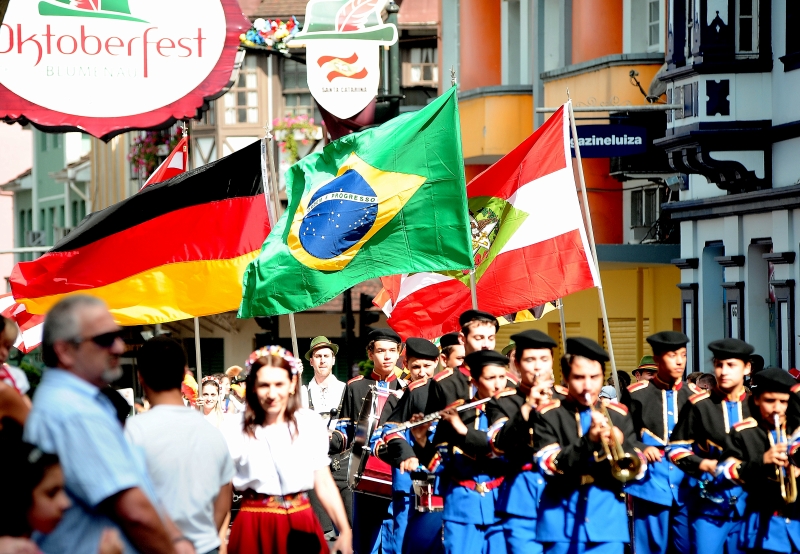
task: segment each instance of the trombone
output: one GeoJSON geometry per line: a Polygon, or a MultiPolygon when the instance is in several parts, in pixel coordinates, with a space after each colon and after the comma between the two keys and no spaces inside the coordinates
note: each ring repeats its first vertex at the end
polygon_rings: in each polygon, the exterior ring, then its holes
{"type": "Polygon", "coordinates": [[[601,407],[598,411],[591,402],[591,395],[587,392],[584,399],[594,412],[599,412],[605,419],[607,424],[612,431],[610,435],[610,440],[603,440],[602,443],[606,459],[610,462],[612,475],[617,480],[624,483],[634,480],[636,476],[641,468],[641,459],[636,455],[624,452],[622,445],[613,430],[614,426],[606,406],[601,403],[601,407]]]}
{"type": "MultiPolygon", "coordinates": [[[[785,503],[790,504],[796,501],[798,492],[796,480],[793,468],[790,464],[788,467],[776,466],[776,475],[777,479],[780,484],[781,495],[785,503]]],[[[773,415],[776,433],[777,437],[776,444],[785,444],[788,442],[786,432],[785,424],[781,426],[780,417],[777,413],[773,415]]]]}

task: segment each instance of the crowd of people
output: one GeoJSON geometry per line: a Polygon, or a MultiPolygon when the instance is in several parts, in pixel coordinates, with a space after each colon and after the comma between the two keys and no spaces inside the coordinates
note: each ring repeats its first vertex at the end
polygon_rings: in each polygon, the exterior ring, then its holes
{"type": "Polygon", "coordinates": [[[460,331],[441,336],[438,346],[422,337],[403,340],[390,329],[374,329],[367,338],[372,371],[343,383],[332,374],[339,348],[325,337],[315,337],[305,357],[314,374],[303,386],[303,362],[278,345],[259,348],[242,365],[194,383],[182,345],[165,335],[149,339],[137,350],[137,375],[145,396],[136,416],[128,417],[129,406],[109,384],[119,379],[124,344],[121,331],[102,300],[80,295],[63,298],[45,317],[42,348],[46,369],[31,402],[25,373],[4,363],[18,331],[12,321],[0,321],[0,469],[7,478],[0,507],[0,553],[326,553],[331,549],[345,554],[534,553],[562,554],[800,552],[800,511],[795,507],[800,458],[800,386],[786,370],[766,367],[751,345],[733,338],[709,343],[714,372],[686,375],[686,335],[668,330],[646,337],[653,351],[629,374],[621,371],[609,381],[605,369],[609,354],[591,338],[569,337],[560,361],[562,383],[554,382],[555,340],[536,329],[516,333],[502,353],[495,351],[498,320],[491,314],[471,309],[460,316],[460,331]]]}

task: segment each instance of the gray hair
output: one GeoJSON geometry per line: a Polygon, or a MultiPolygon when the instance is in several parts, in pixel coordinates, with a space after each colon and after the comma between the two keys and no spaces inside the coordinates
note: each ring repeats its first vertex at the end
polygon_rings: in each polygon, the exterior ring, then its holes
{"type": "Polygon", "coordinates": [[[59,359],[53,347],[56,341],[75,341],[81,338],[80,321],[78,315],[81,309],[100,306],[106,308],[105,302],[98,298],[80,294],[66,297],[54,305],[47,314],[43,325],[42,344],[42,355],[43,361],[47,367],[59,367],[59,359]]]}

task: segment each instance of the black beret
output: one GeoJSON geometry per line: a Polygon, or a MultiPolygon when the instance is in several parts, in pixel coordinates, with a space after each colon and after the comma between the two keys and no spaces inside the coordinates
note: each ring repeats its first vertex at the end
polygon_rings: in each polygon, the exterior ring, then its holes
{"type": "Polygon", "coordinates": [[[499,324],[495,316],[487,312],[476,310],[467,310],[460,315],[459,320],[459,324],[462,328],[474,320],[485,320],[494,323],[495,327],[499,329],[499,324]]]}
{"type": "Polygon", "coordinates": [[[439,350],[433,343],[426,339],[411,337],[406,340],[405,354],[407,358],[410,357],[431,360],[436,360],[439,355],[439,350]]]}
{"type": "Polygon", "coordinates": [[[591,339],[583,337],[576,337],[566,339],[566,353],[579,356],[602,363],[609,361],[609,355],[598,343],[591,339]]]}
{"type": "Polygon", "coordinates": [[[380,328],[371,330],[367,336],[368,342],[377,341],[387,341],[394,342],[398,344],[402,344],[402,339],[397,333],[390,329],[386,328],[380,328]]]}
{"type": "Polygon", "coordinates": [[[786,371],[782,369],[770,367],[759,372],[752,377],[751,391],[756,395],[767,392],[790,393],[792,386],[796,385],[797,381],[786,371]]]}
{"type": "Polygon", "coordinates": [[[459,336],[459,332],[452,332],[444,335],[440,338],[440,347],[443,349],[449,346],[459,345],[460,343],[459,336]]]}
{"type": "Polygon", "coordinates": [[[557,347],[556,343],[550,336],[539,330],[527,330],[515,334],[510,337],[512,341],[516,344],[516,348],[521,351],[527,349],[552,349],[557,347]]]}
{"type": "Polygon", "coordinates": [[[469,368],[472,377],[477,380],[480,376],[484,367],[488,365],[492,365],[507,368],[509,363],[508,358],[500,353],[493,350],[478,350],[467,355],[464,360],[464,364],[469,368]]]}
{"type": "Polygon", "coordinates": [[[655,354],[659,354],[667,352],[675,351],[686,346],[690,341],[689,337],[682,332],[672,331],[663,331],[647,337],[646,339],[655,354]]]}
{"type": "Polygon", "coordinates": [[[739,339],[728,338],[720,340],[713,341],[707,346],[712,353],[714,358],[718,360],[735,359],[739,359],[748,362],[750,359],[750,355],[755,351],[753,346],[739,339]]]}

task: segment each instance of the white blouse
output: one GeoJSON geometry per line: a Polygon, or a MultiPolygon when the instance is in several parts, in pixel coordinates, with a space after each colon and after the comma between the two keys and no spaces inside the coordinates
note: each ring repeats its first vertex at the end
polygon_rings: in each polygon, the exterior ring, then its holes
{"type": "Polygon", "coordinates": [[[238,490],[251,489],[258,493],[269,495],[287,495],[314,489],[314,472],[328,466],[330,462],[328,455],[329,439],[325,424],[319,415],[308,409],[303,408],[296,411],[297,429],[296,438],[292,440],[288,423],[268,425],[256,429],[254,438],[247,435],[242,431],[242,417],[231,418],[226,424],[225,435],[235,468],[233,487],[238,490]]]}

